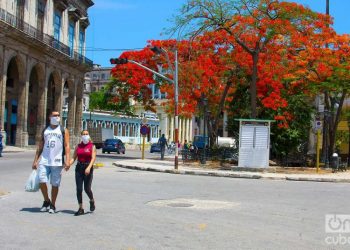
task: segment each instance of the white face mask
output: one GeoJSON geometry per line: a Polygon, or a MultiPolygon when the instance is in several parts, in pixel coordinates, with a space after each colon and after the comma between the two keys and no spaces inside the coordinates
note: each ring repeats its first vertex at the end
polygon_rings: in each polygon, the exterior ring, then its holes
{"type": "Polygon", "coordinates": [[[54,116],[50,118],[50,121],[51,125],[57,126],[58,124],[59,126],[60,121],[60,117],[56,117],[54,116]]]}
{"type": "Polygon", "coordinates": [[[90,141],[90,136],[88,135],[82,135],[81,138],[83,143],[86,144],[90,141]]]}

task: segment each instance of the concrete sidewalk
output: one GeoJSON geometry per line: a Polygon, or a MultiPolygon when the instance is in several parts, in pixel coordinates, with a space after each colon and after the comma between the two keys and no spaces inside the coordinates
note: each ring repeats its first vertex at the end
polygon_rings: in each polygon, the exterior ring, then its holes
{"type": "Polygon", "coordinates": [[[173,158],[167,158],[162,161],[159,159],[121,159],[117,162],[114,162],[113,165],[124,168],[145,171],[149,171],[166,173],[194,175],[224,177],[237,178],[260,179],[280,180],[295,181],[304,181],[325,182],[346,183],[350,183],[350,171],[333,173],[319,174],[298,174],[278,173],[256,172],[240,171],[224,170],[194,167],[189,164],[184,165],[180,159],[179,164],[179,169],[175,171],[173,158]]]}
{"type": "Polygon", "coordinates": [[[23,148],[12,146],[5,146],[3,150],[3,153],[15,153],[20,152],[35,151],[37,147],[33,146],[23,148]]]}

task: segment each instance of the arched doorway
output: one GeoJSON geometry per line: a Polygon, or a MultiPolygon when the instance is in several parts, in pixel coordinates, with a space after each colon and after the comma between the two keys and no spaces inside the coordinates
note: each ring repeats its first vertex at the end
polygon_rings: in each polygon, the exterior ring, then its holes
{"type": "Polygon", "coordinates": [[[53,73],[51,74],[48,81],[47,90],[47,109],[46,117],[50,117],[49,116],[53,110],[54,112],[55,105],[55,101],[56,97],[55,94],[56,90],[56,86],[53,73]]]}
{"type": "Polygon", "coordinates": [[[48,126],[48,118],[50,115],[52,111],[56,111],[60,112],[61,108],[61,94],[62,96],[61,89],[62,83],[61,83],[59,74],[55,71],[56,72],[51,73],[48,80],[47,89],[47,96],[46,117],[46,121],[48,126]]]}
{"type": "Polygon", "coordinates": [[[69,97],[69,87],[67,79],[64,84],[63,89],[64,96],[62,112],[63,112],[62,117],[62,124],[66,129],[68,122],[68,115],[69,97]]]}
{"type": "Polygon", "coordinates": [[[19,90],[21,87],[19,83],[19,78],[20,74],[18,62],[15,56],[10,61],[8,65],[7,71],[6,86],[6,99],[5,104],[4,125],[4,129],[6,132],[6,144],[15,145],[16,141],[16,134],[18,115],[18,100],[19,90]]]}

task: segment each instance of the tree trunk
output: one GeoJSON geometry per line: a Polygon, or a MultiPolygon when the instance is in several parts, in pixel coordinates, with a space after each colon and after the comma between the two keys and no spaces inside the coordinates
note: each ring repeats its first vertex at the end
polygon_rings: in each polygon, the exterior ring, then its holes
{"type": "MultiPolygon", "coordinates": [[[[339,103],[339,105],[337,109],[335,114],[332,113],[330,125],[329,123],[329,148],[328,153],[329,151],[328,157],[330,157],[335,151],[336,132],[337,132],[338,125],[340,121],[340,119],[341,113],[345,98],[347,94],[347,90],[343,90],[342,93],[339,103]]],[[[335,103],[333,100],[331,108],[333,108],[335,103]]]]}
{"type": "MultiPolygon", "coordinates": [[[[329,133],[328,125],[329,121],[328,120],[328,113],[324,112],[323,122],[322,139],[322,154],[321,152],[322,160],[323,161],[326,163],[328,158],[328,137],[329,139],[328,131],[329,133]]],[[[329,110],[329,95],[327,91],[325,91],[324,94],[324,100],[325,104],[324,107],[324,111],[329,110]]]]}
{"type": "Polygon", "coordinates": [[[258,52],[254,52],[252,55],[253,59],[252,76],[252,80],[250,86],[251,104],[251,118],[253,119],[257,118],[257,92],[256,94],[257,90],[256,84],[257,86],[258,70],[258,52]]]}
{"type": "Polygon", "coordinates": [[[218,136],[218,133],[219,119],[221,119],[221,114],[223,110],[226,98],[228,94],[228,92],[232,85],[232,82],[230,81],[228,82],[227,82],[224,90],[221,97],[220,102],[218,107],[217,112],[213,118],[211,116],[211,119],[208,119],[208,133],[209,131],[209,125],[210,127],[211,132],[210,137],[210,144],[211,146],[216,145],[216,140],[218,136]]]}

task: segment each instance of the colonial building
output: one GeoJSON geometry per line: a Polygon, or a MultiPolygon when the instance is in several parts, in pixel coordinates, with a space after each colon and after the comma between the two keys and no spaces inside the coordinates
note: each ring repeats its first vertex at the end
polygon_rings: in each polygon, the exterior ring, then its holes
{"type": "Polygon", "coordinates": [[[41,133],[48,121],[48,116],[52,110],[62,111],[63,103],[63,93],[65,88],[68,94],[68,113],[67,128],[70,130],[72,141],[79,135],[82,128],[83,94],[84,74],[92,68],[92,62],[84,56],[85,52],[85,32],[89,24],[87,9],[94,4],[92,0],[0,0],[0,122],[0,126],[8,144],[21,147],[34,144],[40,138],[41,133]]]}
{"type": "MultiPolygon", "coordinates": [[[[113,130],[114,136],[120,139],[125,143],[134,144],[139,144],[142,142],[140,132],[140,128],[145,114],[133,116],[129,116],[122,114],[116,114],[112,112],[91,110],[89,107],[89,96],[91,92],[95,92],[103,89],[110,80],[111,74],[110,76],[111,67],[100,67],[100,65],[95,64],[91,70],[85,74],[83,89],[82,110],[82,125],[84,129],[88,129],[89,121],[93,127],[109,128],[113,130]]],[[[150,130],[149,137],[149,141],[153,142],[158,140],[159,132],[159,120],[155,115],[148,116],[148,123],[150,130]]],[[[64,88],[63,117],[63,125],[68,125],[67,114],[69,103],[69,92],[67,88],[64,88]]]]}

